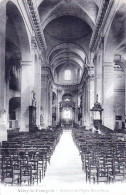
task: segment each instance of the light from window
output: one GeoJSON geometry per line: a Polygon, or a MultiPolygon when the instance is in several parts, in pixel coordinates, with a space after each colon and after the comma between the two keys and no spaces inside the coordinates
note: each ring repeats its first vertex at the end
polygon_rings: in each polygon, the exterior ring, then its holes
{"type": "Polygon", "coordinates": [[[64,77],[64,79],[68,81],[69,80],[71,80],[71,70],[65,70],[64,77]]]}
{"type": "Polygon", "coordinates": [[[66,119],[70,120],[71,118],[71,110],[67,109],[68,110],[64,110],[63,114],[63,118],[66,119]]]}

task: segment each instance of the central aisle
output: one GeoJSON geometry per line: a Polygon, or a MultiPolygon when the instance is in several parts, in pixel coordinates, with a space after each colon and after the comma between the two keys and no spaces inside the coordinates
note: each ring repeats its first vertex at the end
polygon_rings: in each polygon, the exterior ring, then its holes
{"type": "Polygon", "coordinates": [[[70,130],[64,130],[59,142],[51,158],[51,161],[47,168],[46,175],[43,181],[45,183],[53,183],[51,182],[58,184],[75,184],[79,183],[80,184],[84,184],[85,182],[85,175],[83,171],[82,170],[82,165],[81,158],[79,154],[79,152],[73,141],[72,136],[72,131],[70,130]]]}

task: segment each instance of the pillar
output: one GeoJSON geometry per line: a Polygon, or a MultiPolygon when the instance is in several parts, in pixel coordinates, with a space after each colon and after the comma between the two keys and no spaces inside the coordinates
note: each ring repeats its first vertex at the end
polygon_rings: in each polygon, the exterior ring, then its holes
{"type": "Polygon", "coordinates": [[[103,69],[104,67],[104,79],[103,83],[104,81],[103,92],[104,92],[103,96],[103,100],[104,104],[102,105],[103,109],[104,109],[102,114],[103,118],[102,117],[103,125],[105,126],[113,130],[114,130],[115,121],[114,110],[114,62],[104,62],[103,69]]]}
{"type": "Polygon", "coordinates": [[[39,57],[37,61],[37,63],[35,63],[35,77],[34,86],[34,90],[36,94],[36,124],[39,129],[40,127],[40,122],[41,108],[41,58],[39,57]]]}
{"type": "Polygon", "coordinates": [[[95,100],[94,98],[95,94],[94,96],[95,93],[94,88],[94,83],[95,85],[94,80],[94,69],[93,65],[89,67],[89,72],[88,70],[89,74],[88,72],[89,76],[88,81],[89,79],[88,83],[89,81],[88,97],[89,99],[88,103],[89,103],[88,107],[89,117],[89,123],[91,127],[93,123],[91,122],[93,122],[92,115],[92,114],[90,110],[93,108],[95,100]]]}
{"type": "Polygon", "coordinates": [[[56,103],[56,125],[59,125],[60,121],[60,113],[61,115],[60,110],[60,96],[59,92],[60,94],[60,89],[57,88],[57,92],[56,103]]]}
{"type": "Polygon", "coordinates": [[[42,116],[42,122],[43,120],[42,124],[42,128],[47,128],[49,125],[48,116],[49,118],[49,109],[48,111],[49,106],[48,108],[49,101],[48,101],[49,99],[48,94],[49,96],[48,89],[49,91],[48,86],[49,88],[48,81],[49,77],[47,68],[46,67],[42,67],[41,73],[42,71],[41,80],[41,100],[42,116]]]}
{"type": "Polygon", "coordinates": [[[32,75],[32,61],[22,61],[21,64],[21,122],[20,131],[29,131],[29,107],[31,104],[31,94],[32,90],[31,85],[32,81],[31,83],[32,75]]]}
{"type": "Polygon", "coordinates": [[[82,87],[82,126],[86,125],[85,124],[85,81],[82,87]]]}
{"type": "Polygon", "coordinates": [[[52,126],[52,86],[50,86],[50,91],[49,89],[50,95],[49,93],[50,97],[49,110],[49,126],[52,126]]]}
{"type": "Polygon", "coordinates": [[[103,82],[102,81],[103,77],[102,64],[100,61],[102,60],[98,59],[97,58],[97,63],[95,69],[95,88],[96,86],[95,95],[95,99],[97,94],[98,94],[98,100],[101,105],[102,103],[102,88],[103,82]]]}
{"type": "Polygon", "coordinates": [[[0,4],[0,19],[1,17],[0,26],[0,136],[0,142],[4,140],[7,140],[7,114],[6,99],[6,91],[5,74],[5,49],[6,33],[6,1],[2,1],[0,4]]]}
{"type": "Polygon", "coordinates": [[[77,94],[75,97],[75,102],[76,102],[74,111],[75,117],[75,123],[78,124],[78,91],[77,94]]]}
{"type": "Polygon", "coordinates": [[[124,115],[125,125],[125,133],[126,131],[126,62],[125,58],[121,57],[123,56],[119,54],[117,54],[114,56],[114,60],[115,64],[120,66],[124,71],[124,76],[125,80],[124,83],[125,81],[124,85],[125,83],[124,89],[125,87],[125,111],[124,115]]]}

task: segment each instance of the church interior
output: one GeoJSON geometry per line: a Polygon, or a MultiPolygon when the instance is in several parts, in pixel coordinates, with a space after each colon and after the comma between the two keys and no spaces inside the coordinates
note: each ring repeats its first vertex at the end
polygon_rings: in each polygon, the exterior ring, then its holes
{"type": "Polygon", "coordinates": [[[27,186],[40,185],[47,181],[63,182],[97,184],[104,183],[108,184],[118,182],[122,183],[126,181],[126,0],[1,0],[0,3],[0,183],[4,185],[17,186],[27,186]]]}

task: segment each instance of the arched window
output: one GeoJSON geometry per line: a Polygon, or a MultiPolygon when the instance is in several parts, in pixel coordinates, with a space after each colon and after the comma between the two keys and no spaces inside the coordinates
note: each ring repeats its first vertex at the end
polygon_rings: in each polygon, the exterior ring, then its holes
{"type": "Polygon", "coordinates": [[[64,75],[64,80],[70,81],[72,76],[71,74],[71,70],[65,70],[64,75]]]}
{"type": "Polygon", "coordinates": [[[64,119],[69,119],[70,121],[71,117],[71,110],[67,109],[65,111],[64,109],[63,116],[64,119]]]}

